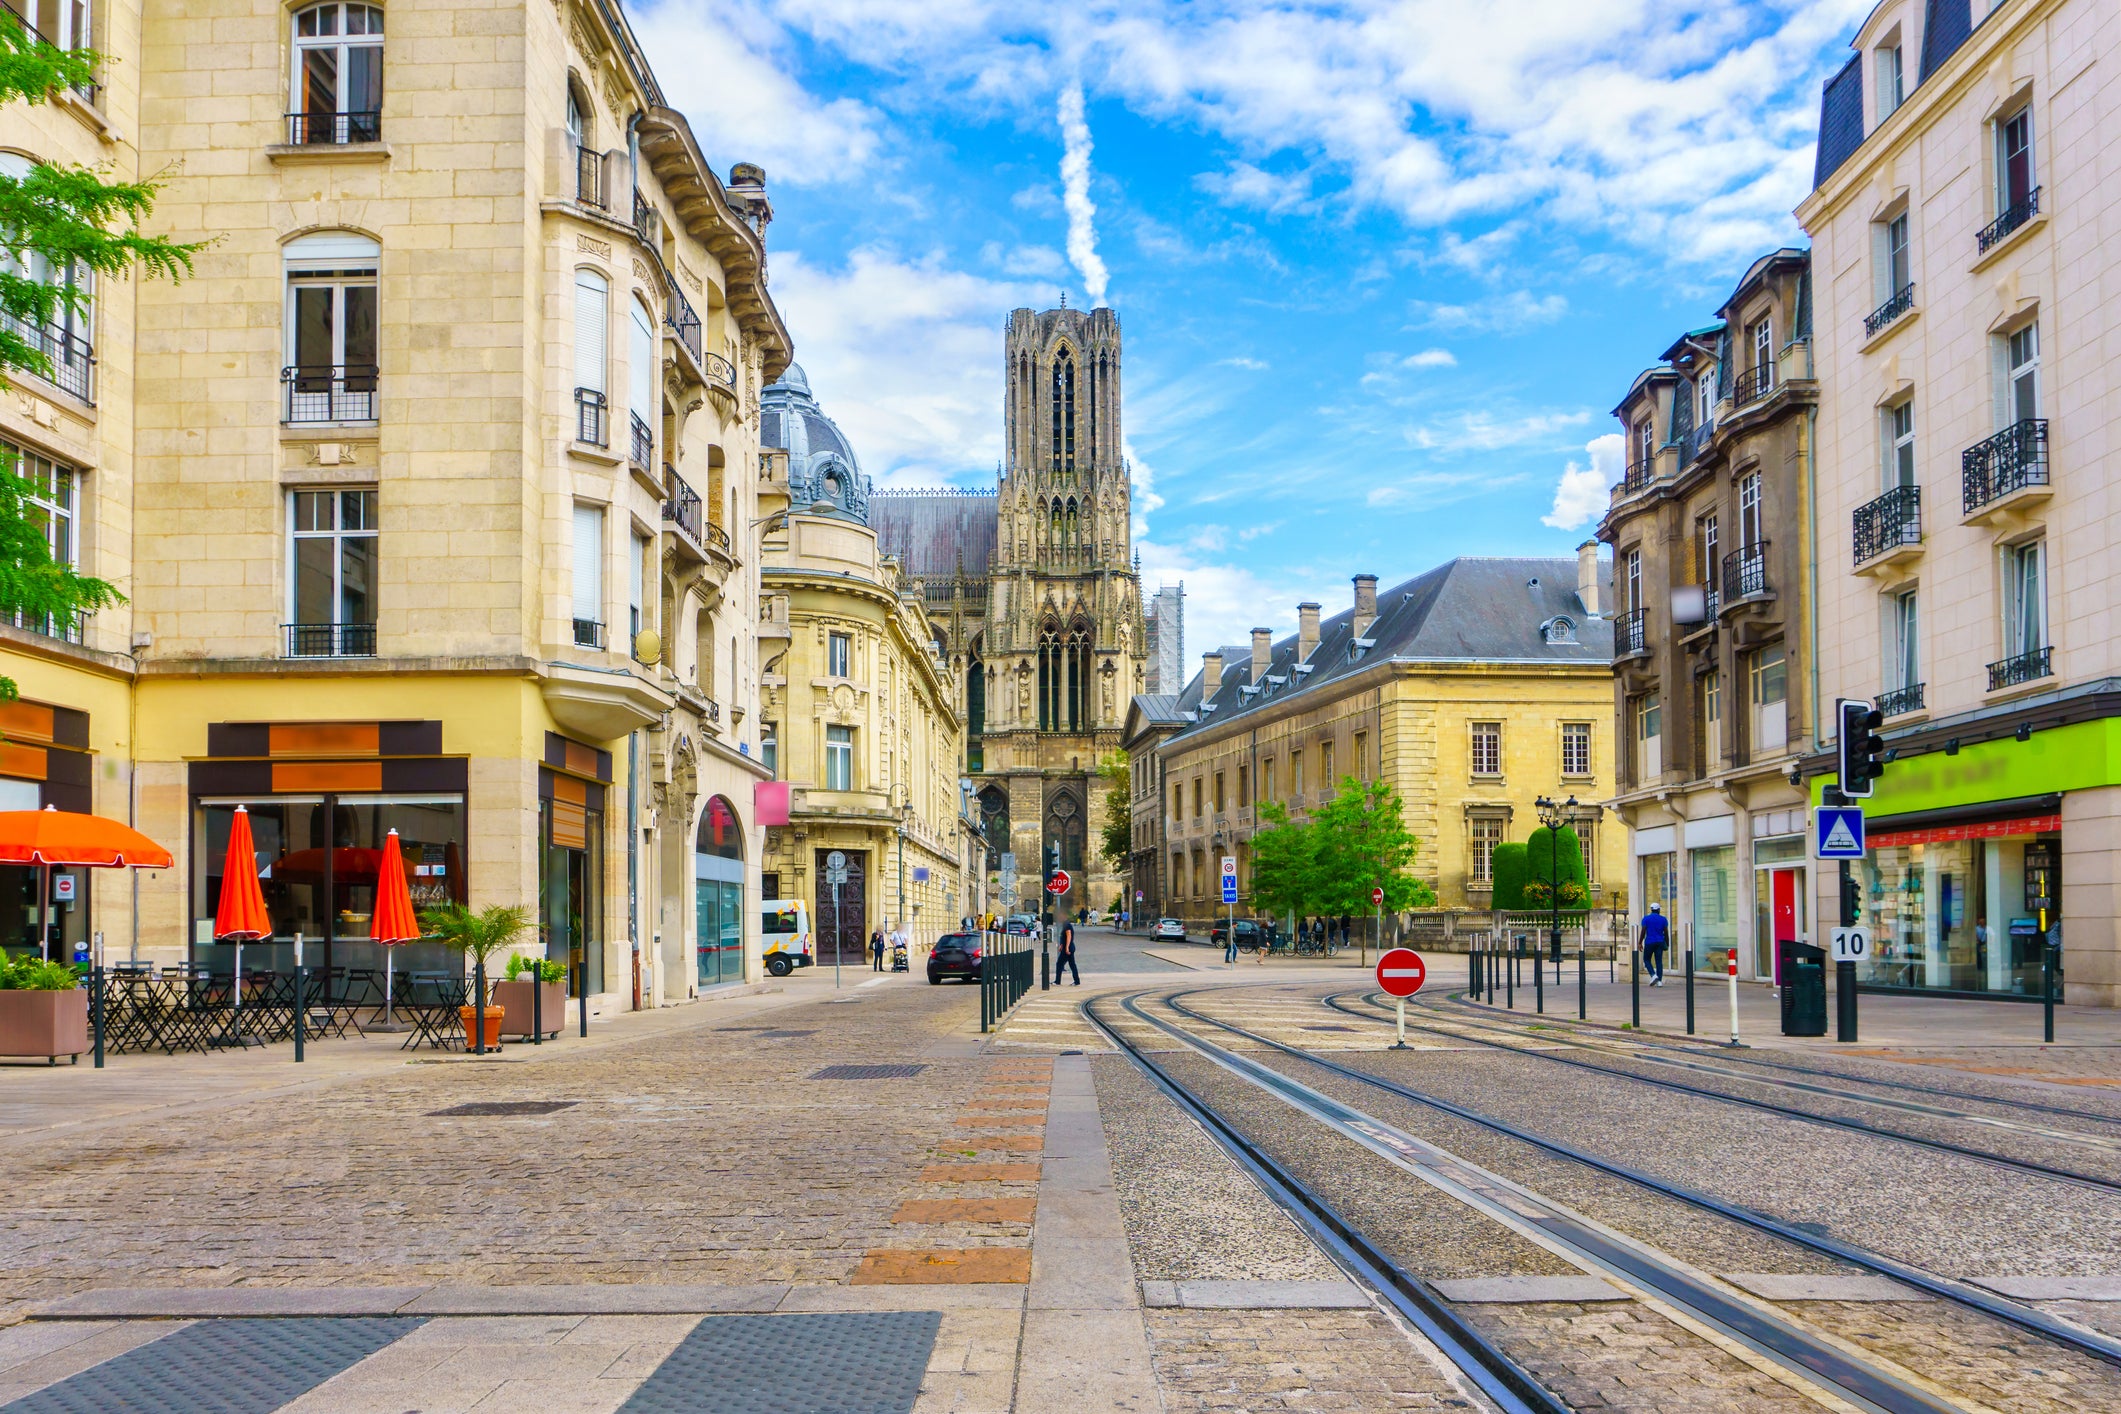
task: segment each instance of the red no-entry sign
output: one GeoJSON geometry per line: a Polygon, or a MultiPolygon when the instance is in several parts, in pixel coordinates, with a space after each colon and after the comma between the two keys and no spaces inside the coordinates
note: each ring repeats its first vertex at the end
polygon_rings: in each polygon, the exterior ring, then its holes
{"type": "Polygon", "coordinates": [[[1376,979],[1381,989],[1391,996],[1403,998],[1417,993],[1425,982],[1425,964],[1417,953],[1410,949],[1395,948],[1382,955],[1376,968],[1376,979]]]}
{"type": "Polygon", "coordinates": [[[1072,883],[1070,876],[1065,870],[1056,870],[1046,885],[1047,891],[1056,895],[1065,894],[1070,890],[1072,883]]]}
{"type": "Polygon", "coordinates": [[[1384,892],[1381,887],[1373,887],[1371,894],[1371,900],[1374,906],[1381,906],[1384,899],[1384,892]]]}

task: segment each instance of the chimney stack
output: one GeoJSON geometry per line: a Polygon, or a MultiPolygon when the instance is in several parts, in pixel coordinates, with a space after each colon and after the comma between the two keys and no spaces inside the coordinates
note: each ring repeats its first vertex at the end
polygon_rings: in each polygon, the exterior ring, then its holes
{"type": "Polygon", "coordinates": [[[1251,683],[1255,688],[1261,683],[1271,664],[1272,650],[1272,632],[1270,628],[1256,627],[1251,630],[1251,683]]]}
{"type": "Polygon", "coordinates": [[[1376,596],[1377,576],[1373,574],[1358,574],[1353,577],[1354,597],[1352,624],[1353,637],[1363,637],[1377,616],[1377,603],[1376,596]]]}
{"type": "Polygon", "coordinates": [[[1223,657],[1219,650],[1203,653],[1202,686],[1201,702],[1205,704],[1213,699],[1219,690],[1223,661],[1223,657]]]}
{"type": "Polygon", "coordinates": [[[1578,546],[1578,596],[1586,612],[1594,616],[1600,615],[1600,567],[1599,546],[1597,540],[1587,540],[1578,546]]]}
{"type": "Polygon", "coordinates": [[[1317,646],[1319,639],[1319,620],[1320,606],[1317,602],[1306,601],[1298,604],[1299,628],[1297,658],[1299,662],[1308,662],[1317,646]]]}

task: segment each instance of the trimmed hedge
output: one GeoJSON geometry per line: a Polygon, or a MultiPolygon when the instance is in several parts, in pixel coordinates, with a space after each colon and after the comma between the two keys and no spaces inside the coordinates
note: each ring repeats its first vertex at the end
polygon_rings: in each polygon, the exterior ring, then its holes
{"type": "Polygon", "coordinates": [[[1527,845],[1510,842],[1496,845],[1492,855],[1492,892],[1490,906],[1499,911],[1518,911],[1523,909],[1523,890],[1528,874],[1527,845]]]}

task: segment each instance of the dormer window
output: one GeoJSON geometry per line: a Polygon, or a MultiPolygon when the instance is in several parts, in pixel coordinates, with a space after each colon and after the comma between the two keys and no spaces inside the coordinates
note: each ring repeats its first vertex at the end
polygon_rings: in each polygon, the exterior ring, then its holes
{"type": "Polygon", "coordinates": [[[1877,121],[1881,123],[1902,105],[1905,96],[1903,50],[1897,31],[1894,36],[1876,50],[1877,121]]]}
{"type": "Polygon", "coordinates": [[[1541,627],[1542,636],[1545,642],[1550,645],[1578,643],[1576,624],[1566,616],[1558,616],[1547,621],[1541,627]]]}

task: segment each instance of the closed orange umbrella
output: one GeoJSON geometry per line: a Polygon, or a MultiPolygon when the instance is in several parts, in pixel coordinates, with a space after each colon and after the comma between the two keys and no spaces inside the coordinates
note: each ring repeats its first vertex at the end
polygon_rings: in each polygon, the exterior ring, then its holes
{"type": "Polygon", "coordinates": [[[262,895],[251,827],[246,807],[238,806],[234,813],[223,872],[214,930],[215,938],[256,939],[270,936],[273,930],[262,895]]]}
{"type": "Polygon", "coordinates": [[[416,940],[423,935],[413,909],[398,834],[394,829],[389,831],[381,855],[371,921],[371,939],[386,948],[386,1018],[393,1015],[392,991],[394,967],[390,949],[393,945],[416,940]]]}

